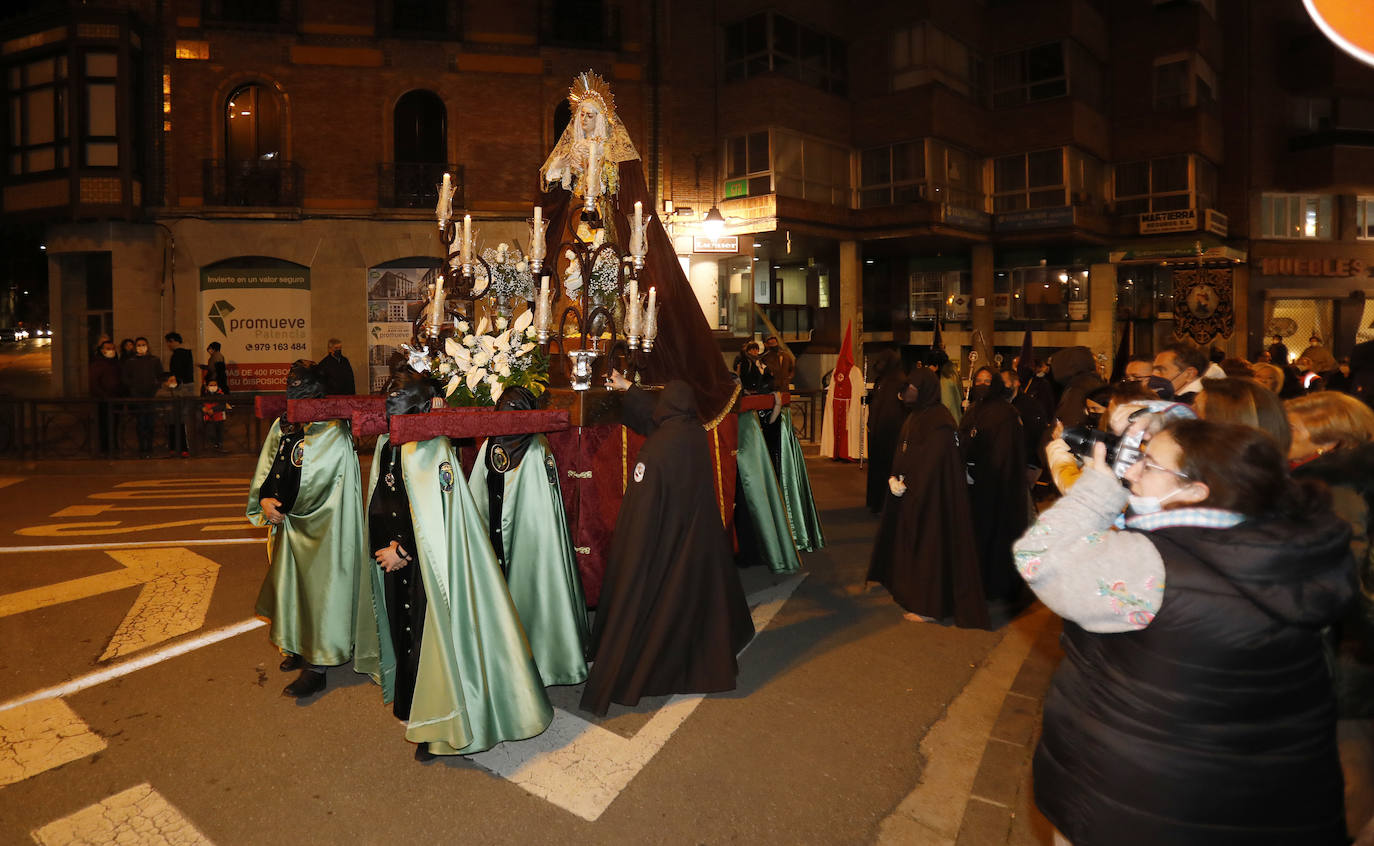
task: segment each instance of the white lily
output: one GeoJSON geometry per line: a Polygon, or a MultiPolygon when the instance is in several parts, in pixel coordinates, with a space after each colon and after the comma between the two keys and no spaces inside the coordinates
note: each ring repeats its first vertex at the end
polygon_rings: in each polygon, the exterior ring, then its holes
{"type": "Polygon", "coordinates": [[[512,328],[515,333],[519,333],[523,332],[532,325],[534,315],[532,309],[526,309],[515,321],[512,328]]]}
{"type": "Polygon", "coordinates": [[[481,367],[475,367],[468,371],[466,378],[466,385],[470,391],[476,391],[477,387],[487,375],[485,370],[481,367]]]}
{"type": "Polygon", "coordinates": [[[445,340],[445,351],[448,356],[456,358],[462,347],[453,337],[450,337],[445,340]]]}
{"type": "Polygon", "coordinates": [[[527,355],[535,349],[537,345],[532,342],[527,342],[520,347],[518,353],[519,356],[523,356],[527,355]]]}
{"type": "Polygon", "coordinates": [[[454,375],[447,384],[445,391],[445,396],[447,397],[452,395],[464,382],[464,375],[461,373],[454,375]]]}
{"type": "Polygon", "coordinates": [[[479,322],[477,328],[473,334],[477,336],[482,336],[486,334],[489,327],[488,318],[484,315],[479,322]]]}
{"type": "Polygon", "coordinates": [[[497,403],[504,390],[504,385],[498,381],[489,382],[491,396],[493,404],[497,403]]]}

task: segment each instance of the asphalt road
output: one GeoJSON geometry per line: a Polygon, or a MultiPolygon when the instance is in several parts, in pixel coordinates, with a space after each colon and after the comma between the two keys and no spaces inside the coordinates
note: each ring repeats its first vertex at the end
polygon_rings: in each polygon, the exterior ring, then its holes
{"type": "Polygon", "coordinates": [[[0,342],[0,395],[7,394],[26,397],[35,396],[46,396],[52,393],[52,339],[44,338],[16,342],[10,341],[0,342]]]}
{"type": "Polygon", "coordinates": [[[862,471],[829,462],[810,462],[829,546],[804,558],[803,578],[775,577],[757,567],[741,571],[762,630],[742,656],[738,689],[732,693],[614,707],[605,720],[577,711],[578,688],[551,689],[563,738],[546,735],[477,760],[453,758],[419,765],[375,686],[349,669],[331,671],[326,692],[302,703],[282,698],[277,652],[254,624],[251,610],[266,567],[262,533],[240,519],[250,463],[236,471],[195,476],[199,462],[150,462],[137,467],[144,475],[9,476],[1,479],[0,551],[0,843],[64,843],[134,815],[172,842],[231,844],[434,842],[507,843],[869,843],[878,840],[880,825],[921,780],[920,743],[1002,635],[908,623],[884,592],[852,597],[844,588],[863,580],[874,521],[862,508],[862,471]],[[74,679],[90,687],[17,705],[36,693],[74,679]]]}

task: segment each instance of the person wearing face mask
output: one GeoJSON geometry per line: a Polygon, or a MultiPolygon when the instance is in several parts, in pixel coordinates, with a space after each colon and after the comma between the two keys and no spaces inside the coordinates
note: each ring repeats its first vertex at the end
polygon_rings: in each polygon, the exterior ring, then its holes
{"type": "Polygon", "coordinates": [[[123,395],[123,387],[117,354],[113,342],[106,338],[100,343],[95,356],[89,364],[88,386],[91,396],[99,401],[96,405],[99,449],[102,455],[109,455],[111,448],[111,400],[123,395]]]}
{"type": "Polygon", "coordinates": [[[624,424],[644,436],[617,519],[593,629],[590,653],[594,660],[580,704],[584,710],[605,716],[612,702],[633,707],[642,697],[682,693],[714,693],[735,689],[738,671],[737,654],[754,635],[753,623],[717,505],[708,442],[693,391],[685,382],[673,380],[656,395],[633,385],[618,372],[611,375],[614,389],[625,391],[622,409],[624,424]]]}
{"type": "MultiPolygon", "coordinates": [[[[285,654],[280,666],[282,672],[301,671],[283,690],[283,695],[300,699],[325,689],[327,668],[343,664],[353,656],[354,624],[361,562],[365,559],[360,473],[349,423],[338,419],[300,424],[290,422],[284,412],[269,428],[250,486],[246,515],[255,526],[269,526],[269,568],[256,601],[255,613],[270,620],[269,639],[285,654]]],[[[292,366],[285,386],[288,400],[323,397],[323,389],[313,363],[298,359],[292,366]]]]}
{"type": "Polygon", "coordinates": [[[887,492],[870,559],[866,582],[883,584],[905,613],[905,618],[913,622],[951,619],[959,627],[988,628],[989,621],[979,566],[964,463],[960,454],[955,421],[941,401],[940,379],[932,369],[914,368],[900,398],[908,413],[899,431],[891,465],[887,492]]]}
{"type": "Polygon", "coordinates": [[[1140,459],[1124,473],[1129,492],[1109,470],[1101,443],[1081,478],[1014,546],[1017,568],[1038,597],[1064,620],[1064,660],[1057,669],[1044,705],[1043,733],[1032,764],[1036,804],[1065,840],[1073,844],[1345,844],[1343,781],[1337,750],[1335,705],[1320,630],[1341,618],[1352,596],[1347,527],[1332,512],[1324,488],[1291,480],[1274,438],[1254,427],[1177,418],[1144,443],[1140,459]],[[1121,532],[1111,528],[1129,499],[1135,511],[1121,532]]]}
{"type": "Polygon", "coordinates": [[[988,376],[987,384],[975,384],[970,391],[970,406],[959,425],[959,443],[971,482],[970,495],[976,543],[984,591],[989,600],[1014,604],[1024,594],[1024,585],[1012,565],[1010,546],[1028,525],[1031,506],[1026,478],[1026,463],[1024,433],[1020,418],[1011,404],[1009,392],[1002,380],[993,378],[993,372],[986,368],[979,373],[988,376]]]}
{"type": "MultiPolygon", "coordinates": [[[[588,673],[585,655],[589,632],[586,603],[564,509],[556,461],[544,433],[490,437],[482,443],[467,483],[478,512],[488,527],[488,535],[522,623],[544,685],[570,685],[584,682],[588,673]]],[[[498,411],[528,411],[536,408],[535,397],[524,387],[505,388],[497,404],[498,411]]]]}
{"type": "MultiPolygon", "coordinates": [[[[159,360],[150,354],[150,347],[147,338],[140,337],[135,340],[133,356],[120,363],[121,382],[126,396],[141,400],[150,400],[155,397],[163,382],[161,375],[162,371],[159,360]]],[[[141,458],[151,458],[156,412],[153,403],[144,401],[133,406],[139,454],[141,458]]]]}
{"type": "MultiPolygon", "coordinates": [[[[382,686],[383,700],[405,724],[405,739],[416,745],[415,760],[425,762],[437,755],[464,755],[483,751],[501,742],[531,738],[547,728],[554,715],[484,522],[468,486],[463,483],[458,455],[445,434],[396,445],[386,434],[378,438],[368,484],[367,521],[368,547],[375,564],[360,582],[354,667],[382,686]]],[[[387,417],[429,413],[436,387],[408,368],[395,373],[384,390],[387,417]]]]}

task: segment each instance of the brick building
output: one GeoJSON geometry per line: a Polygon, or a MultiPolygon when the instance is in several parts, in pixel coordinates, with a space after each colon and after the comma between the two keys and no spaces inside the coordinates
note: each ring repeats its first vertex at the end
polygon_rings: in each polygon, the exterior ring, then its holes
{"type": "Polygon", "coordinates": [[[1042,349],[1084,343],[1106,358],[1126,330],[1144,353],[1172,339],[1181,306],[1214,311],[1217,302],[1174,295],[1204,282],[1234,305],[1233,333],[1214,342],[1243,356],[1259,348],[1267,328],[1282,328],[1298,350],[1314,332],[1344,351],[1364,327],[1374,163],[1374,71],[1344,56],[1311,25],[1299,0],[876,0],[861,9],[828,0],[688,4],[657,0],[115,0],[75,3],[28,0],[0,19],[0,57],[9,101],[1,210],[5,220],[45,223],[56,367],[68,392],[80,393],[90,343],[99,332],[157,339],[174,328],[201,348],[223,330],[212,320],[288,307],[306,322],[267,331],[260,361],[322,355],[325,338],[339,336],[360,374],[395,335],[441,256],[432,214],[434,185],[447,170],[460,184],[454,206],[474,215],[483,244],[522,240],[539,166],[568,115],[562,101],[573,74],[590,66],[608,79],[696,294],[728,357],[745,337],[777,330],[800,352],[798,385],[817,385],[850,322],[867,348],[929,344],[938,320],[950,352],[1008,355],[1028,326],[1042,349]],[[713,207],[724,215],[722,232],[703,221],[713,207]]]}

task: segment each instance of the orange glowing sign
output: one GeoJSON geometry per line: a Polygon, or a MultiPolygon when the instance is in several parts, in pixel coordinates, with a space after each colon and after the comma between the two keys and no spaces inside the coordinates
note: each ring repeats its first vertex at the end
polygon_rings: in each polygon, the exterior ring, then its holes
{"type": "Polygon", "coordinates": [[[1303,0],[1310,15],[1327,37],[1343,50],[1363,62],[1374,66],[1374,15],[1370,15],[1368,0],[1303,0]]]}

